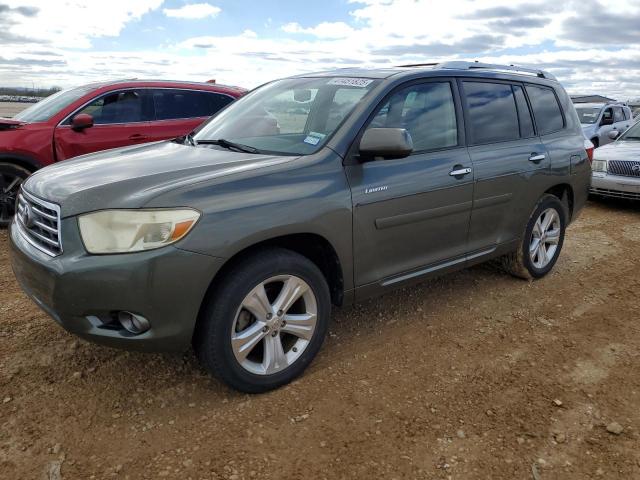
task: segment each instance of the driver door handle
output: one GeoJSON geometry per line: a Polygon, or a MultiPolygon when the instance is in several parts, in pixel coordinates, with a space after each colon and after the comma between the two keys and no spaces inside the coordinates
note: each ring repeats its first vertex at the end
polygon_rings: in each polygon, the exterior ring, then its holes
{"type": "Polygon", "coordinates": [[[543,161],[546,157],[546,155],[544,154],[538,154],[534,152],[534,154],[533,152],[529,158],[529,161],[536,163],[543,161]]]}
{"type": "Polygon", "coordinates": [[[468,168],[461,168],[453,170],[449,173],[449,175],[454,177],[467,175],[467,174],[471,173],[472,169],[467,167],[468,168]]]}
{"type": "Polygon", "coordinates": [[[130,140],[143,140],[148,138],[148,136],[143,134],[134,134],[129,137],[130,140]]]}

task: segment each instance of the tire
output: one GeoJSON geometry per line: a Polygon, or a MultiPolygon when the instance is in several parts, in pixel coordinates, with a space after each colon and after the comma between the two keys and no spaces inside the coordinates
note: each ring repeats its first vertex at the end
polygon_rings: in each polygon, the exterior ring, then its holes
{"type": "Polygon", "coordinates": [[[598,137],[594,137],[591,141],[593,144],[594,145],[594,149],[599,147],[599,139],[598,137]]]}
{"type": "Polygon", "coordinates": [[[548,274],[554,266],[560,254],[564,240],[567,218],[567,213],[565,205],[555,195],[545,194],[538,202],[528,221],[518,250],[502,257],[502,266],[509,273],[517,277],[529,280],[541,278],[548,274]],[[544,228],[544,223],[547,219],[551,221],[548,229],[544,231],[544,239],[549,241],[538,241],[538,250],[535,250],[535,239],[540,237],[540,227],[544,228]],[[547,214],[552,215],[547,218],[547,214]],[[542,225],[537,222],[541,221],[542,225]]]}
{"type": "Polygon", "coordinates": [[[0,162],[0,228],[6,228],[9,224],[15,212],[15,204],[21,183],[32,173],[28,170],[15,164],[0,162]]]}
{"type": "Polygon", "coordinates": [[[278,248],[270,248],[261,250],[244,259],[230,270],[217,284],[210,296],[198,321],[193,342],[197,357],[206,370],[236,390],[248,393],[259,393],[275,389],[292,381],[302,373],[320,350],[328,329],[331,307],[329,288],[321,270],[305,257],[289,250],[278,248]]]}

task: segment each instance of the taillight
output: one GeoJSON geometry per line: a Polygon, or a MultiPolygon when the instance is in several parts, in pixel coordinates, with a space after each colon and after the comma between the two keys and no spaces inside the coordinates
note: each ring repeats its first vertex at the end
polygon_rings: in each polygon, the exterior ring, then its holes
{"type": "Polygon", "coordinates": [[[584,145],[590,164],[593,160],[594,148],[594,144],[589,140],[585,138],[584,145]]]}

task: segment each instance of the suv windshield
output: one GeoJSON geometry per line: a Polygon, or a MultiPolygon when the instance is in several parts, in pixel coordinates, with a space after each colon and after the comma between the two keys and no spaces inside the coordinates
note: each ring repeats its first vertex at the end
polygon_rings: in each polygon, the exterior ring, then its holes
{"type": "Polygon", "coordinates": [[[30,123],[37,122],[43,122],[48,120],[54,115],[61,110],[77,100],[95,88],[91,86],[85,86],[81,87],[77,87],[61,91],[49,96],[15,115],[14,119],[30,123]]]}
{"type": "Polygon", "coordinates": [[[281,154],[307,155],[318,151],[332,135],[360,101],[380,81],[364,78],[322,77],[324,78],[297,78],[280,80],[267,84],[237,101],[201,127],[194,137],[195,142],[205,143],[223,140],[226,145],[232,144],[261,152],[281,154]]]}
{"type": "Polygon", "coordinates": [[[576,110],[578,114],[581,124],[592,124],[596,122],[599,116],[602,107],[598,106],[599,107],[577,107],[576,110]]]}
{"type": "Polygon", "coordinates": [[[637,123],[631,127],[621,136],[620,136],[619,140],[632,140],[636,141],[640,140],[640,123],[637,123]]]}

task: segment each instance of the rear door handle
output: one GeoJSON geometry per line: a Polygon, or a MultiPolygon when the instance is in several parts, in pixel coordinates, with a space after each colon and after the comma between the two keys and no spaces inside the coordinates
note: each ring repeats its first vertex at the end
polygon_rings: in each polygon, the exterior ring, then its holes
{"type": "Polygon", "coordinates": [[[546,156],[547,155],[543,154],[532,153],[529,158],[529,161],[536,163],[543,161],[546,157],[546,156]]]}
{"type": "Polygon", "coordinates": [[[148,136],[143,134],[134,134],[129,137],[130,140],[143,140],[148,138],[148,136]]]}
{"type": "Polygon", "coordinates": [[[468,168],[461,168],[452,170],[449,174],[449,175],[454,177],[463,176],[468,174],[471,173],[472,169],[467,167],[468,168]]]}

